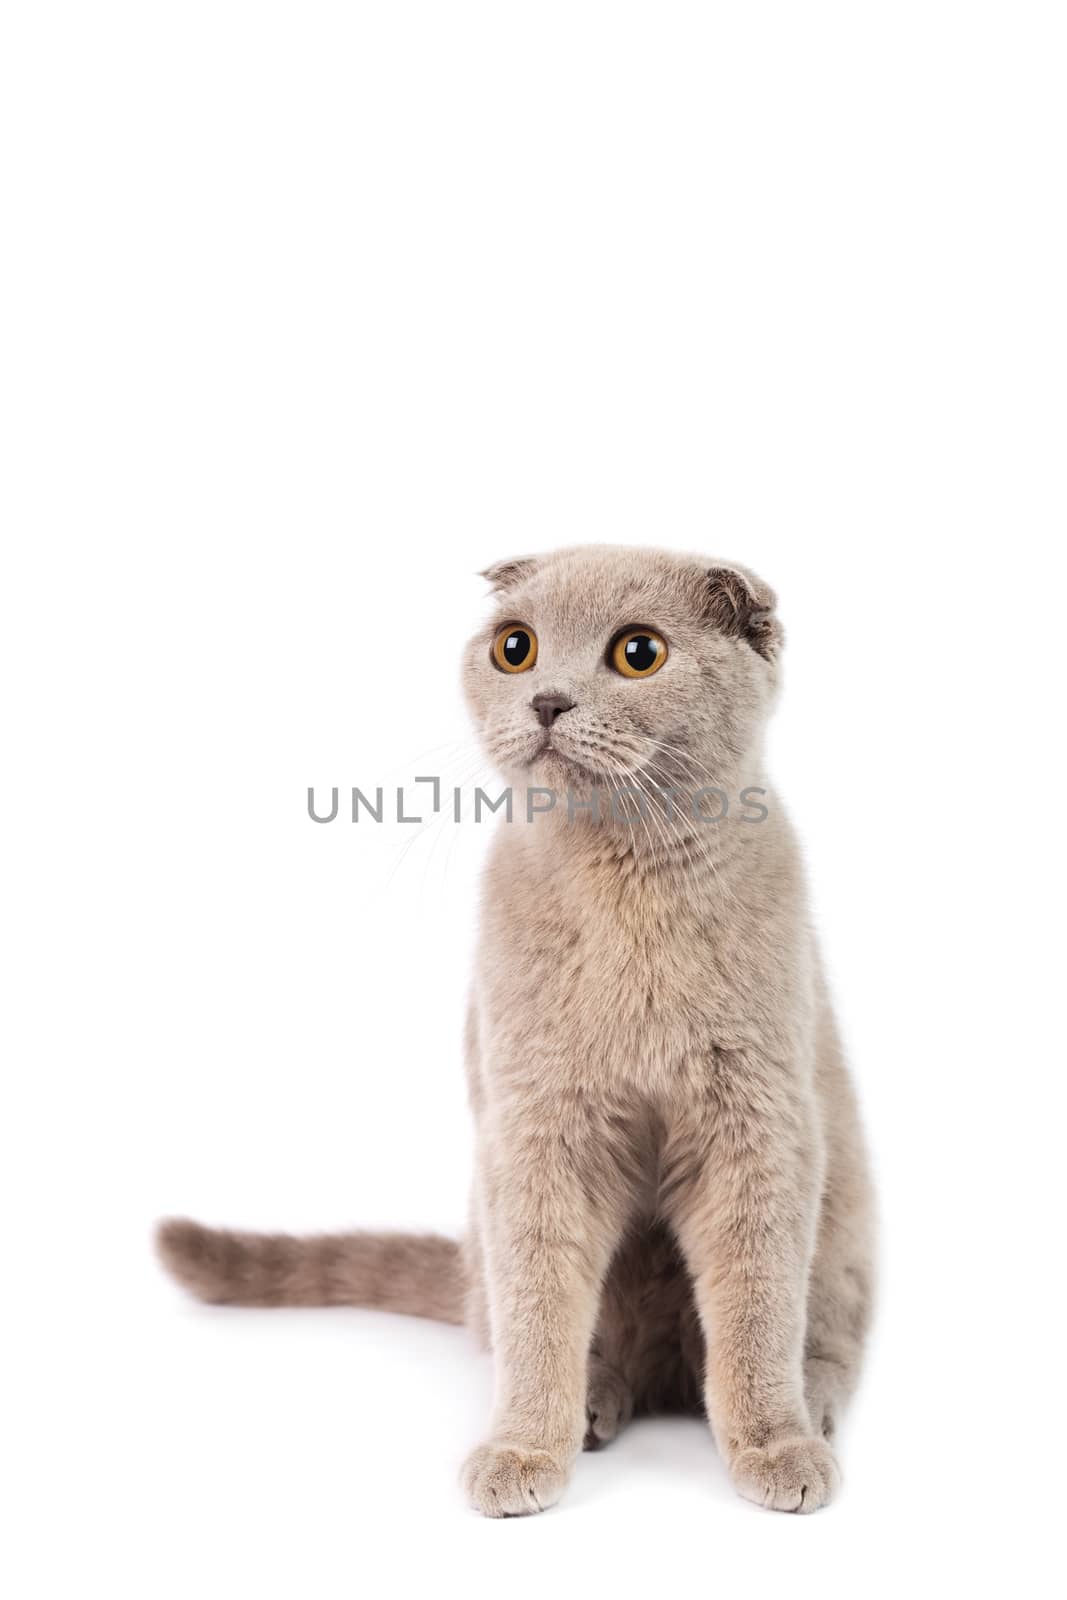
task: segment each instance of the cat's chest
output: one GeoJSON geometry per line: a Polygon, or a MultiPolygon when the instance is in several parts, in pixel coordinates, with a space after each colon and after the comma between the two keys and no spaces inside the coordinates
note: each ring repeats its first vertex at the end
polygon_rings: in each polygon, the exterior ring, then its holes
{"type": "Polygon", "coordinates": [[[644,1077],[649,1063],[684,1058],[733,1030],[737,944],[729,928],[669,885],[641,886],[641,891],[609,895],[577,880],[573,885],[535,885],[502,901],[490,896],[483,917],[479,980],[489,1037],[510,1052],[520,1049],[538,1060],[540,1070],[609,1067],[615,1077],[629,1069],[644,1077]]]}

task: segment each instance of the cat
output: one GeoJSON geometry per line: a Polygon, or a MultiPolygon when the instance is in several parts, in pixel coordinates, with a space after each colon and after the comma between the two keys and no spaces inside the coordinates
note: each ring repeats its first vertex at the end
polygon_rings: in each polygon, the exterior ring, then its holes
{"type": "Polygon", "coordinates": [[[485,751],[516,791],[539,799],[497,829],[486,868],[466,1052],[477,1152],[469,1227],[462,1244],[434,1235],[349,1234],[306,1239],[211,1230],[182,1219],[162,1223],[157,1242],[167,1268],[204,1301],[251,1305],[364,1305],[470,1324],[494,1353],[495,1397],[487,1440],[469,1456],[462,1478],[471,1505],[490,1517],[540,1512],[558,1500],[580,1449],[605,1445],[635,1412],[703,1409],[738,1491],[767,1508],[808,1513],[830,1502],[839,1478],[832,1445],[837,1419],[856,1381],[873,1299],[873,1202],[861,1128],[808,917],[797,844],[762,770],[763,732],[776,695],[783,636],[771,590],[744,567],[649,549],[587,545],[491,566],[494,614],[468,645],[462,666],[466,696],[485,751]],[[761,812],[705,820],[701,792],[712,785],[730,795],[750,786],[766,797],[761,812]]]}

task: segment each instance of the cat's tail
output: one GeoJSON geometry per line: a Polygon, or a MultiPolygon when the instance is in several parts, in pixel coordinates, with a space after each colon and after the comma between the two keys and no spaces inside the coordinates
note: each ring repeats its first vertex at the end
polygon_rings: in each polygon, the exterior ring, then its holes
{"type": "Polygon", "coordinates": [[[464,1322],[465,1284],[461,1248],[457,1242],[439,1235],[365,1232],[301,1237],[211,1229],[185,1219],[168,1219],[159,1225],[155,1241],[162,1263],[181,1284],[204,1302],[243,1306],[361,1306],[420,1316],[456,1324],[464,1322]]]}

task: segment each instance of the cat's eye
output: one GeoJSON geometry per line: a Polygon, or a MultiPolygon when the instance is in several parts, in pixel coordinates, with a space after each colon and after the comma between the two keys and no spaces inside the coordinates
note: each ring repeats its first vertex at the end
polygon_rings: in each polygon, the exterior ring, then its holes
{"type": "Polygon", "coordinates": [[[492,649],[492,660],[500,670],[507,673],[518,673],[526,671],[533,667],[537,657],[537,640],[533,630],[514,624],[501,629],[496,636],[492,649]]]}
{"type": "Polygon", "coordinates": [[[666,661],[668,653],[666,641],[655,631],[645,628],[628,629],[617,637],[609,650],[609,661],[616,671],[627,678],[647,678],[654,674],[666,661]]]}

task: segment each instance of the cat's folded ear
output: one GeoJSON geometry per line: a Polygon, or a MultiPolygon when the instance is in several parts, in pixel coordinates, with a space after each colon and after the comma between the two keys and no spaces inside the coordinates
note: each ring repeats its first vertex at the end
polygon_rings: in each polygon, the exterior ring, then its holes
{"type": "Polygon", "coordinates": [[[538,564],[538,557],[519,557],[493,563],[479,574],[486,579],[494,593],[502,592],[511,588],[534,572],[538,564]]]}
{"type": "Polygon", "coordinates": [[[775,659],[783,641],[783,630],[775,614],[776,597],[769,585],[742,567],[712,566],[703,574],[703,590],[705,614],[712,625],[724,633],[744,640],[759,654],[769,660],[775,659]]]}

